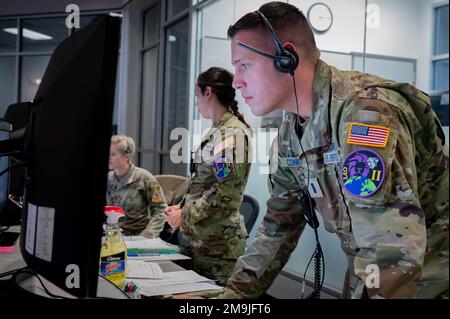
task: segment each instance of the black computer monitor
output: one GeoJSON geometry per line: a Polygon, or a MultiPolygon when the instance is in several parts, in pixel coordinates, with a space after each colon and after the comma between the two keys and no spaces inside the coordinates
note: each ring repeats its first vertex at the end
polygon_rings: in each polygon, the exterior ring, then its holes
{"type": "MultiPolygon", "coordinates": [[[[0,173],[4,173],[0,177],[0,232],[3,226],[8,227],[10,223],[9,222],[9,218],[7,210],[8,205],[9,183],[9,172],[6,170],[9,166],[9,156],[5,156],[0,158],[0,173]]],[[[0,141],[8,140],[10,137],[11,130],[11,125],[8,121],[0,120],[0,141]]]]}
{"type": "Polygon", "coordinates": [[[26,163],[26,171],[24,202],[20,239],[22,256],[30,268],[60,288],[77,297],[96,296],[99,260],[106,191],[110,140],[112,132],[112,121],[116,72],[118,57],[120,29],[120,18],[105,15],[97,18],[87,26],[75,32],[56,48],[50,60],[35,97],[21,147],[22,161],[26,163]]]}
{"type": "MultiPolygon", "coordinates": [[[[19,161],[13,157],[0,157],[1,165],[4,169],[4,165],[16,167],[5,174],[5,176],[1,176],[0,178],[2,182],[7,182],[7,186],[1,190],[7,190],[7,196],[12,196],[13,200],[9,200],[0,204],[0,225],[7,227],[20,224],[21,220],[22,210],[20,207],[20,203],[23,197],[25,174],[25,168],[16,165],[21,161],[19,161]]],[[[2,119],[9,124],[12,131],[17,131],[23,129],[28,124],[30,112],[32,106],[32,102],[22,102],[9,105],[2,119]]],[[[9,134],[5,134],[4,129],[1,138],[0,136],[0,141],[9,138],[9,134]]]]}

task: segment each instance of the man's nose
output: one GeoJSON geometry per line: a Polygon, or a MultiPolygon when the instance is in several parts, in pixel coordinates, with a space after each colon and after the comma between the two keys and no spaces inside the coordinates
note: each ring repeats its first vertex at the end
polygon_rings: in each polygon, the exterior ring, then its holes
{"type": "Polygon", "coordinates": [[[242,89],[244,86],[244,82],[237,76],[235,76],[232,83],[233,88],[236,90],[242,89]]]}

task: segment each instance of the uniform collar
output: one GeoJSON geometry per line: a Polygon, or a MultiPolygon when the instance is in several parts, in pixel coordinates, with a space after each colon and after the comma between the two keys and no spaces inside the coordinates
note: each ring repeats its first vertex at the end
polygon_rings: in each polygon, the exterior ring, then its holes
{"type": "MultiPolygon", "coordinates": [[[[331,92],[331,67],[320,59],[316,66],[314,82],[313,87],[312,108],[311,116],[308,120],[301,140],[304,152],[331,144],[331,132],[329,126],[329,111],[331,92]]],[[[297,117],[295,113],[290,113],[291,121],[293,124],[292,130],[297,123],[297,117]]]]}
{"type": "Polygon", "coordinates": [[[220,120],[216,122],[213,123],[213,127],[218,128],[220,127],[230,119],[234,116],[233,115],[230,111],[226,111],[222,116],[220,120]]]}
{"type": "Polygon", "coordinates": [[[119,177],[114,173],[116,179],[119,183],[119,186],[120,188],[130,184],[134,180],[135,172],[135,167],[132,163],[127,174],[121,177],[119,177]]]}

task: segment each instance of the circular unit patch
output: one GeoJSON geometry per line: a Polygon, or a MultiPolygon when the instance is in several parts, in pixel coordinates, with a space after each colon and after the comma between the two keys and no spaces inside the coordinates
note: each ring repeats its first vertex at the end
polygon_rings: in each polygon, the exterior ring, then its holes
{"type": "Polygon", "coordinates": [[[219,162],[214,162],[214,165],[212,169],[213,173],[216,178],[220,180],[225,178],[229,176],[231,174],[232,170],[232,165],[233,164],[224,162],[225,163],[219,162]]]}
{"type": "Polygon", "coordinates": [[[350,153],[343,162],[341,169],[340,176],[342,184],[349,193],[357,197],[367,197],[373,195],[380,187],[383,183],[385,176],[385,166],[382,158],[376,151],[366,148],[361,148],[350,153]]]}

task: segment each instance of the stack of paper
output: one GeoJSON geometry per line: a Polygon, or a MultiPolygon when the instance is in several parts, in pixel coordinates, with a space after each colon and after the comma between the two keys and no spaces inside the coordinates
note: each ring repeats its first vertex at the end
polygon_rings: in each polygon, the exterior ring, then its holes
{"type": "Polygon", "coordinates": [[[159,279],[163,279],[163,273],[159,265],[159,264],[151,262],[140,261],[128,260],[127,263],[127,278],[159,279]]]}
{"type": "Polygon", "coordinates": [[[193,271],[176,271],[174,272],[169,272],[163,273],[163,279],[134,279],[133,281],[140,289],[142,295],[148,296],[152,296],[183,293],[198,291],[213,290],[222,289],[222,287],[217,285],[211,280],[198,274],[193,271]]]}
{"type": "Polygon", "coordinates": [[[132,236],[130,237],[124,237],[125,243],[127,247],[128,253],[127,251],[128,256],[132,257],[141,256],[153,256],[163,254],[171,254],[179,252],[179,248],[175,245],[173,245],[164,241],[159,238],[153,239],[149,239],[142,236],[132,236]]]}

